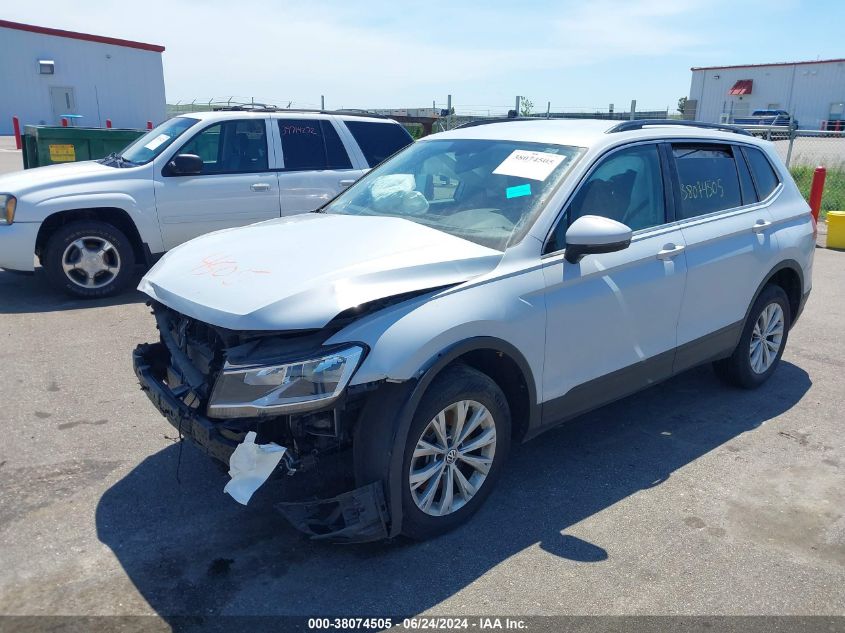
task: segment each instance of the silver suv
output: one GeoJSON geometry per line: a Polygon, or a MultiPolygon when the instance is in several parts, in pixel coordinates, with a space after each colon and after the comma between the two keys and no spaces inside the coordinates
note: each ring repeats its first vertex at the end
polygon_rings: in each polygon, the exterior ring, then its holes
{"type": "Polygon", "coordinates": [[[711,363],[727,382],[747,388],[760,386],[776,369],[788,336],[810,292],[816,228],[808,207],[771,145],[731,127],[664,121],[633,122],[516,120],[472,125],[417,141],[315,212],[209,234],[169,251],[141,282],[140,289],[150,296],[162,341],[138,347],[134,354],[135,371],[152,401],[174,426],[231,469],[227,491],[244,504],[271,473],[297,473],[284,484],[291,494],[309,498],[298,474],[333,462],[342,466],[333,497],[278,505],[298,528],[318,538],[368,540],[401,534],[423,539],[457,526],[479,508],[499,477],[511,443],[524,441],[561,422],[703,363],[711,363]]]}

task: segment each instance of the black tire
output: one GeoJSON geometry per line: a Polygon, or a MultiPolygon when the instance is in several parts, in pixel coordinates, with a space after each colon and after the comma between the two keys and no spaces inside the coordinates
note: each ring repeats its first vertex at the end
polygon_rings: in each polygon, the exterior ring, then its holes
{"type": "Polygon", "coordinates": [[[730,357],[713,363],[714,369],[719,377],[728,384],[747,389],[754,389],[763,384],[777,368],[786,345],[792,317],[788,298],[785,292],[779,285],[769,284],[762,291],[750,311],[737,346],[733,353],[730,357]],[[758,373],[753,369],[750,354],[751,339],[755,324],[765,309],[772,304],[777,304],[783,312],[783,331],[780,342],[780,346],[774,359],[765,371],[758,373]]]}
{"type": "MultiPolygon", "coordinates": [[[[447,368],[435,378],[424,394],[417,408],[405,443],[401,485],[403,514],[402,533],[408,537],[421,540],[433,537],[453,529],[467,520],[476,512],[490,493],[499,477],[510,447],[511,431],[511,421],[509,407],[504,393],[492,379],[483,373],[467,366],[459,364],[447,368]],[[414,450],[430,422],[447,407],[462,400],[474,401],[482,405],[491,414],[495,428],[495,446],[489,471],[477,490],[459,509],[442,516],[433,516],[420,509],[412,497],[409,476],[414,450]]],[[[439,484],[442,492],[444,484],[439,484]]]]}
{"type": "Polygon", "coordinates": [[[123,232],[108,223],[92,220],[81,220],[64,225],[57,229],[49,238],[42,257],[42,263],[48,280],[52,286],[72,296],[82,298],[100,298],[114,295],[124,290],[132,278],[135,268],[135,255],[131,244],[123,232]],[[105,240],[114,247],[105,256],[110,263],[118,263],[118,270],[114,275],[108,272],[98,273],[94,287],[84,287],[74,282],[73,278],[81,280],[84,273],[80,272],[66,273],[63,267],[63,258],[67,249],[79,239],[88,240],[86,244],[96,244],[98,240],[105,240]]]}

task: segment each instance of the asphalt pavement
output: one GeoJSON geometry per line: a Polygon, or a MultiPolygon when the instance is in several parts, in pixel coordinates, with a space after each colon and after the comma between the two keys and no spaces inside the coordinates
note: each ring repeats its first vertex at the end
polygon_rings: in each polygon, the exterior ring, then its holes
{"type": "Polygon", "coordinates": [[[570,614],[845,615],[845,441],[843,408],[845,371],[845,253],[817,249],[813,292],[803,316],[791,334],[781,366],[767,384],[754,392],[727,388],[705,366],[577,419],[515,449],[496,490],[471,522],[448,535],[421,544],[403,540],[350,547],[315,543],[298,534],[270,507],[284,482],[264,486],[246,508],[222,493],[228,477],[190,444],[179,446],[175,432],[140,391],[131,368],[131,349],[156,337],[153,320],[139,292],[101,301],[77,301],[53,293],[41,274],[22,276],[0,270],[0,425],[5,431],[0,458],[0,615],[155,615],[165,625],[176,617],[230,614],[365,615],[412,614],[570,614]]]}

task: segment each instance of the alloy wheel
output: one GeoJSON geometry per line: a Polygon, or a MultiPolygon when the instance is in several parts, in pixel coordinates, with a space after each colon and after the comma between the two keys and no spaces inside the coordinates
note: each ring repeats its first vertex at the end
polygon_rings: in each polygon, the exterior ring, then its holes
{"type": "Polygon", "coordinates": [[[496,447],[496,427],[494,419],[486,407],[473,400],[461,400],[443,409],[428,423],[416,444],[410,464],[409,483],[412,498],[419,509],[428,515],[441,516],[451,514],[467,504],[476,494],[484,483],[492,466],[496,447]]]}
{"type": "Polygon", "coordinates": [[[121,261],[117,248],[109,241],[101,237],[93,236],[87,236],[75,240],[66,247],[62,256],[62,268],[67,278],[76,285],[85,288],[100,288],[109,284],[116,278],[120,271],[121,261]]]}
{"type": "Polygon", "coordinates": [[[767,305],[756,320],[751,337],[749,351],[750,364],[753,371],[758,374],[763,374],[768,370],[776,359],[782,343],[785,324],[784,312],[779,304],[774,302],[767,305]]]}

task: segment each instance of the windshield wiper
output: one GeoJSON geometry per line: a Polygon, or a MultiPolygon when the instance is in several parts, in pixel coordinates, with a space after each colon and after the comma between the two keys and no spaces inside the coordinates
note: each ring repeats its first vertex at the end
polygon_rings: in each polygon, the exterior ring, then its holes
{"type": "Polygon", "coordinates": [[[132,160],[127,159],[115,152],[111,152],[111,153],[99,161],[103,164],[110,165],[115,165],[118,167],[132,166],[136,164],[132,160]]]}

